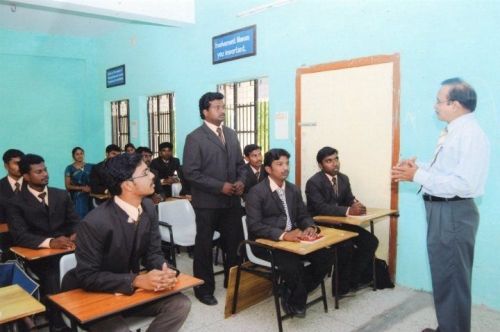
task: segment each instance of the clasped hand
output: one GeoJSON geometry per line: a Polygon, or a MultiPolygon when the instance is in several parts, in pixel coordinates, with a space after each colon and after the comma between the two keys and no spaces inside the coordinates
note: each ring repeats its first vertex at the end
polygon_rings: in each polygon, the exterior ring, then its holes
{"type": "Polygon", "coordinates": [[[222,193],[228,196],[233,196],[233,195],[237,196],[241,196],[243,193],[244,189],[244,185],[241,181],[237,181],[234,183],[225,182],[221,190],[222,193]]]}
{"type": "Polygon", "coordinates": [[[133,286],[137,288],[143,288],[141,289],[156,291],[154,292],[172,289],[176,285],[177,281],[176,275],[176,271],[173,270],[167,267],[166,263],[164,263],[161,270],[154,269],[145,274],[141,274],[136,277],[133,282],[133,286]]]}
{"type": "Polygon", "coordinates": [[[313,227],[308,227],[303,231],[299,229],[298,228],[288,232],[285,232],[284,237],[283,235],[283,240],[293,242],[299,242],[302,240],[312,240],[316,239],[318,235],[317,234],[316,229],[313,227]]]}
{"type": "Polygon", "coordinates": [[[391,173],[391,177],[395,182],[404,181],[413,181],[415,174],[418,169],[418,167],[415,162],[416,158],[413,158],[409,159],[400,161],[397,165],[393,167],[391,173]]]}

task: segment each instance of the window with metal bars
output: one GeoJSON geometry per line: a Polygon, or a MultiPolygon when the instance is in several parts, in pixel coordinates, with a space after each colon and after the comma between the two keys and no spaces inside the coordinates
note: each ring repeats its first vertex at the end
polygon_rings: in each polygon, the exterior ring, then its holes
{"type": "Polygon", "coordinates": [[[225,125],[235,130],[241,145],[242,150],[247,144],[256,144],[261,146],[263,154],[269,150],[269,113],[268,82],[267,78],[262,78],[247,81],[227,83],[218,85],[217,90],[225,95],[225,104],[226,112],[225,125]]]}
{"type": "Polygon", "coordinates": [[[129,100],[124,100],[112,101],[111,103],[112,143],[118,145],[123,149],[126,144],[129,143],[130,137],[129,133],[130,133],[129,105],[129,100]]]}
{"type": "Polygon", "coordinates": [[[149,147],[153,152],[153,156],[157,158],[159,151],[159,144],[163,142],[170,142],[175,147],[174,124],[174,113],[173,109],[174,101],[174,93],[167,93],[165,94],[157,95],[148,97],[148,127],[149,147]]]}

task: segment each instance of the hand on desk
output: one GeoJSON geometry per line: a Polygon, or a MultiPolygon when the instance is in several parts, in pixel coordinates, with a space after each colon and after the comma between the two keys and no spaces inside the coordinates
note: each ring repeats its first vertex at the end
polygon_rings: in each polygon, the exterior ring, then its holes
{"type": "Polygon", "coordinates": [[[177,281],[176,276],[176,271],[172,270],[167,267],[165,262],[161,270],[154,269],[145,274],[141,274],[136,277],[133,282],[133,286],[137,288],[141,288],[147,290],[160,291],[172,289],[176,285],[177,281]]]}
{"type": "Polygon", "coordinates": [[[283,240],[285,241],[296,242],[300,242],[300,239],[304,233],[299,229],[298,228],[291,231],[287,232],[284,233],[283,240]]]}
{"type": "Polygon", "coordinates": [[[364,215],[366,214],[366,207],[358,201],[356,201],[350,206],[348,214],[353,216],[364,215]]]}
{"type": "Polygon", "coordinates": [[[76,234],[74,234],[70,237],[62,236],[52,239],[49,243],[49,247],[53,249],[75,249],[75,244],[71,238],[74,236],[76,239],[76,234]]]}

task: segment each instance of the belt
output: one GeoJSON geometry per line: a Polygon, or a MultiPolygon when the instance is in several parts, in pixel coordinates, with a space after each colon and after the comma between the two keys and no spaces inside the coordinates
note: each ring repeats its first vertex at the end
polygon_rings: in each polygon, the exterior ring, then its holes
{"type": "Polygon", "coordinates": [[[446,198],[434,196],[426,194],[425,194],[422,196],[424,201],[437,202],[442,202],[447,201],[445,202],[454,201],[467,200],[472,198],[464,198],[457,196],[455,196],[450,198],[446,198]]]}

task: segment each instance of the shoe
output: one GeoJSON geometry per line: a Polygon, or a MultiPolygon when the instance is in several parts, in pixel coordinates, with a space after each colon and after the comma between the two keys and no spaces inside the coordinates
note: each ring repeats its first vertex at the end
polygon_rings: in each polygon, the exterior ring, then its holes
{"type": "Polygon", "coordinates": [[[195,296],[201,303],[212,306],[215,305],[219,304],[218,303],[217,299],[212,295],[208,294],[202,295],[196,295],[195,293],[195,296]]]}
{"type": "Polygon", "coordinates": [[[296,306],[290,305],[294,313],[293,314],[294,317],[303,318],[307,317],[306,316],[306,308],[305,306],[300,308],[296,306]]]}
{"type": "Polygon", "coordinates": [[[426,329],[422,330],[422,332],[439,332],[439,328],[435,329],[429,328],[424,328],[426,329]]]}

